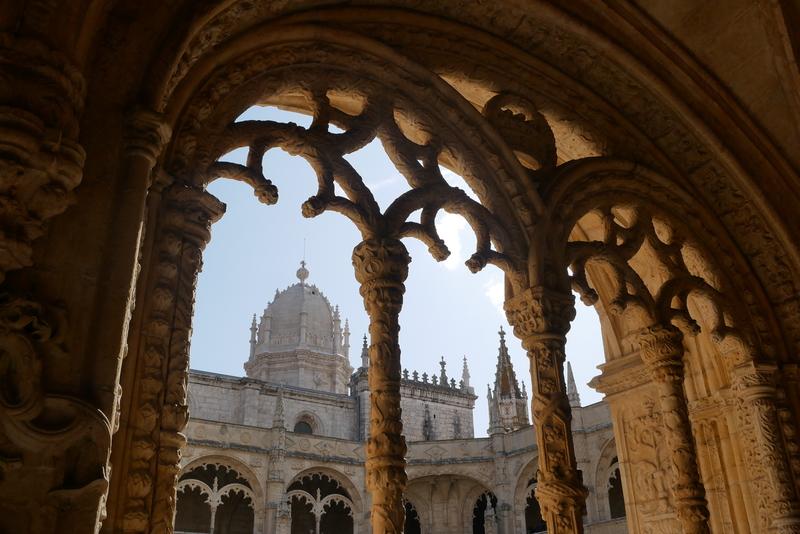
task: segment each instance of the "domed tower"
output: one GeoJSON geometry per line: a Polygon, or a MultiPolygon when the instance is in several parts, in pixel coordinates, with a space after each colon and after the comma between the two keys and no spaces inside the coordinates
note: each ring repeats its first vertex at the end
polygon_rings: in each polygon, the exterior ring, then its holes
{"type": "Polygon", "coordinates": [[[250,359],[244,366],[247,376],[269,382],[346,395],[350,376],[353,370],[349,362],[349,327],[346,322],[343,330],[338,307],[333,307],[316,286],[306,284],[309,274],[303,261],[297,272],[299,282],[282,291],[276,291],[273,301],[268,304],[257,327],[254,318],[252,327],[250,359]]]}

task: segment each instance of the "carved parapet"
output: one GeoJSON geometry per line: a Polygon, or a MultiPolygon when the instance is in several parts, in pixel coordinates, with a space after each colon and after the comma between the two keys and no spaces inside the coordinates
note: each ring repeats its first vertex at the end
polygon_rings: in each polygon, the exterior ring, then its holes
{"type": "Polygon", "coordinates": [[[371,413],[370,434],[366,448],[367,488],[372,494],[371,522],[375,533],[400,534],[403,530],[405,512],[402,496],[407,484],[406,462],[407,446],[403,435],[400,404],[401,370],[398,321],[410,259],[406,249],[398,239],[366,239],[354,249],[353,260],[357,279],[361,284],[360,291],[370,318],[369,380],[371,413]]]}
{"type": "Polygon", "coordinates": [[[579,477],[571,430],[571,411],[567,395],[563,369],[564,359],[565,336],[575,315],[574,300],[571,294],[558,292],[542,287],[537,287],[526,290],[505,302],[506,314],[516,336],[520,338],[529,358],[532,380],[532,413],[540,455],[539,463],[540,471],[536,495],[541,507],[543,516],[551,532],[576,534],[583,533],[582,517],[586,512],[586,499],[589,494],[579,477]]]}
{"type": "Polygon", "coordinates": [[[647,366],[659,390],[662,418],[668,445],[674,482],[671,489],[675,500],[678,516],[687,534],[702,534],[710,532],[708,524],[709,513],[704,489],[699,473],[697,456],[683,386],[684,372],[682,359],[684,354],[683,333],[672,325],[656,325],[637,332],[636,338],[642,360],[647,366]]]}

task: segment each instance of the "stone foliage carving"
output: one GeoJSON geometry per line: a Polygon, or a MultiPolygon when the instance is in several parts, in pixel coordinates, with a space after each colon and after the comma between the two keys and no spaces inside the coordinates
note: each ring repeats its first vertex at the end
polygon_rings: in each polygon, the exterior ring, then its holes
{"type": "Polygon", "coordinates": [[[98,526],[105,513],[105,499],[108,486],[108,461],[112,425],[99,409],[86,400],[67,394],[48,391],[44,368],[46,359],[64,359],[70,357],[63,343],[67,322],[64,311],[4,292],[0,297],[0,479],[3,483],[0,497],[0,528],[14,530],[80,532],[88,525],[98,526]],[[37,485],[30,484],[31,477],[37,477],[37,485]]]}
{"type": "Polygon", "coordinates": [[[85,153],[76,141],[85,90],[83,77],[63,55],[51,51],[43,43],[30,39],[20,39],[0,31],[0,61],[4,65],[3,81],[0,88],[0,207],[0,283],[8,271],[32,265],[32,242],[44,233],[46,220],[63,212],[73,200],[72,190],[81,182],[85,153]]]}
{"type": "Polygon", "coordinates": [[[521,339],[530,361],[533,394],[532,412],[540,454],[538,482],[536,496],[549,530],[558,533],[583,533],[582,517],[586,512],[586,499],[588,492],[579,477],[571,431],[571,415],[563,370],[565,337],[575,313],[572,296],[554,291],[540,286],[528,290],[506,301],[505,308],[507,317],[514,330],[514,334],[521,339]]]}
{"type": "Polygon", "coordinates": [[[158,247],[155,257],[155,279],[145,302],[147,307],[144,340],[140,350],[137,380],[139,384],[133,417],[134,434],[131,442],[123,523],[126,531],[172,533],[177,476],[179,472],[180,450],[187,440],[182,433],[188,421],[187,386],[189,363],[189,337],[196,279],[201,266],[201,252],[210,238],[210,225],[222,215],[225,207],[209,193],[175,184],[166,191],[160,216],[161,226],[157,239],[158,247]]]}

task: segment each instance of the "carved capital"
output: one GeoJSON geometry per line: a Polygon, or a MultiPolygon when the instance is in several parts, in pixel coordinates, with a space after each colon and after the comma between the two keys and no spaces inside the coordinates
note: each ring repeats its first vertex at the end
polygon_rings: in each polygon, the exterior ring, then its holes
{"type": "Polygon", "coordinates": [[[154,166],[163,146],[168,142],[171,136],[171,127],[165,122],[162,114],[148,110],[140,109],[131,114],[128,118],[125,128],[125,152],[130,156],[139,156],[145,158],[151,168],[154,166]]]}
{"type": "Polygon", "coordinates": [[[203,250],[211,238],[211,225],[220,219],[225,211],[225,204],[209,193],[199,188],[176,184],[168,189],[165,196],[166,210],[164,217],[164,225],[167,230],[180,236],[203,250]]]}
{"type": "Polygon", "coordinates": [[[581,531],[578,526],[582,524],[582,518],[586,513],[586,499],[590,491],[576,478],[569,482],[559,481],[545,481],[539,482],[535,491],[535,495],[540,505],[543,517],[548,522],[549,532],[568,534],[581,531]]]}
{"type": "Polygon", "coordinates": [[[46,127],[40,119],[29,113],[18,109],[0,106],[0,281],[4,280],[6,272],[32,265],[32,242],[44,233],[46,220],[63,212],[72,201],[72,190],[80,183],[85,155],[83,150],[78,144],[61,137],[61,132],[46,127]]]}
{"type": "Polygon", "coordinates": [[[527,343],[528,338],[535,337],[540,338],[542,334],[553,335],[563,338],[569,330],[571,321],[575,318],[574,298],[571,294],[555,291],[541,286],[537,286],[519,293],[505,302],[504,307],[509,324],[513,327],[515,336],[527,343]]]}
{"type": "Polygon", "coordinates": [[[742,397],[745,401],[755,401],[761,398],[768,397],[774,399],[777,386],[777,375],[778,369],[777,365],[771,362],[762,362],[748,361],[733,368],[734,388],[742,397]]]}
{"type": "Polygon", "coordinates": [[[682,331],[673,326],[656,325],[637,332],[636,339],[639,346],[642,360],[648,367],[657,382],[667,382],[682,383],[684,373],[682,360],[684,352],[682,331]]]}

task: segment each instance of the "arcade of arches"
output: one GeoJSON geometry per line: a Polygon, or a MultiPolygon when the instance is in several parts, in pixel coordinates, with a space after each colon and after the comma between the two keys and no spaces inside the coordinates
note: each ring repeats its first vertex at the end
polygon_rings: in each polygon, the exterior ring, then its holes
{"type": "MultiPolygon", "coordinates": [[[[550,533],[581,533],[587,491],[577,469],[563,369],[566,334],[574,314],[573,289],[601,315],[606,361],[593,384],[610,403],[629,528],[633,533],[800,533],[800,383],[800,178],[800,33],[800,5],[794,0],[739,0],[699,3],[688,0],[514,1],[419,0],[334,3],[323,0],[35,0],[1,5],[0,80],[0,532],[170,533],[187,515],[175,507],[177,491],[196,497],[192,520],[233,526],[270,500],[222,466],[204,465],[179,478],[188,412],[187,388],[194,287],[211,229],[226,207],[205,190],[213,179],[235,179],[251,185],[265,209],[279,200],[280,179],[261,166],[266,150],[282,150],[305,159],[318,175],[301,210],[306,218],[334,210],[357,225],[363,241],[354,244],[353,265],[370,320],[370,435],[365,448],[371,526],[376,533],[400,533],[406,517],[422,513],[402,499],[408,481],[400,402],[399,316],[410,259],[401,240],[419,238],[438,261],[450,254],[434,224],[439,210],[463,216],[475,232],[476,246],[467,269],[500,268],[505,275],[506,314],[531,362],[531,414],[540,459],[533,493],[550,533]],[[383,211],[344,157],[377,137],[410,188],[383,211]],[[235,119],[252,105],[271,105],[313,116],[312,126],[235,119]],[[442,180],[439,164],[463,176],[480,203],[442,180]],[[217,161],[240,146],[250,149],[246,166],[217,161]],[[202,498],[215,504],[200,512],[202,498]]],[[[346,516],[345,496],[309,479],[298,486],[298,513],[333,494],[341,520],[346,516]]]]}

